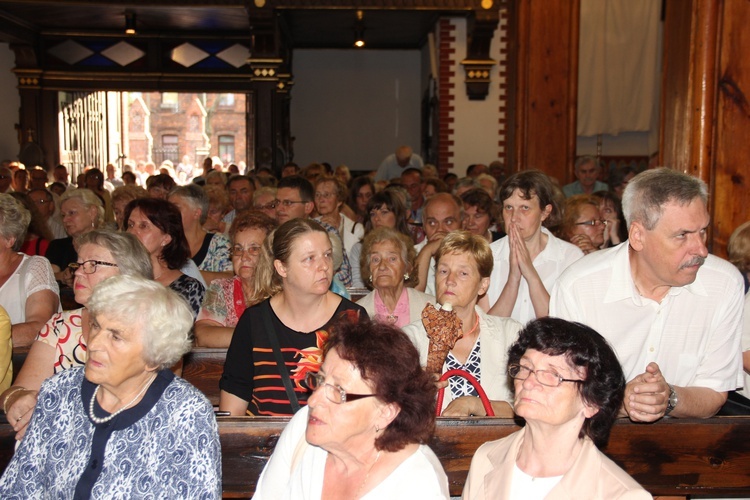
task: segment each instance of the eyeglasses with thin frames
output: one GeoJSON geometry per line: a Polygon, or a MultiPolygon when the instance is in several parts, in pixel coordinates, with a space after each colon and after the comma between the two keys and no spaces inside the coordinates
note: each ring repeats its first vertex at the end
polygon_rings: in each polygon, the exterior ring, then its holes
{"type": "Polygon", "coordinates": [[[74,272],[81,268],[85,274],[92,274],[96,272],[98,266],[113,267],[118,267],[118,265],[114,263],[107,262],[95,260],[89,260],[82,262],[72,262],[67,266],[74,272]]]}
{"type": "Polygon", "coordinates": [[[535,370],[519,364],[509,364],[507,372],[511,378],[519,380],[525,380],[533,373],[540,384],[549,387],[556,387],[560,386],[562,382],[566,382],[581,383],[585,381],[581,380],[571,379],[566,379],[554,372],[546,370],[535,370]]]}
{"type": "Polygon", "coordinates": [[[602,225],[606,226],[607,225],[609,221],[604,219],[594,219],[592,220],[580,222],[575,223],[574,225],[580,225],[595,226],[602,225]]]}
{"type": "Polygon", "coordinates": [[[261,246],[257,245],[252,245],[244,246],[237,244],[232,247],[231,251],[233,256],[238,257],[242,257],[244,253],[246,253],[251,256],[255,256],[259,255],[261,250],[261,246]]]}
{"type": "Polygon", "coordinates": [[[271,210],[276,208],[278,204],[278,200],[275,200],[270,202],[263,205],[259,205],[255,207],[256,209],[261,210],[271,210]]]}
{"type": "Polygon", "coordinates": [[[280,200],[276,199],[274,202],[276,206],[281,205],[285,207],[285,208],[289,208],[294,204],[308,203],[306,201],[298,200],[300,201],[286,200],[280,200]]]}
{"type": "Polygon", "coordinates": [[[374,394],[356,394],[348,393],[340,387],[325,383],[325,377],[319,373],[308,372],[305,378],[305,383],[308,388],[314,392],[319,388],[323,388],[325,397],[333,403],[338,404],[355,401],[360,399],[377,396],[374,394]]]}

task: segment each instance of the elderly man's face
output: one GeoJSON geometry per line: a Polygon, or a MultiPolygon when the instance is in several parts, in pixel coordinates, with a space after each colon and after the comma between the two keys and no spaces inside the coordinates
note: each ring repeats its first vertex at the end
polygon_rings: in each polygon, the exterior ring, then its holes
{"type": "Polygon", "coordinates": [[[705,204],[699,197],[686,205],[681,205],[675,202],[669,202],[664,206],[661,218],[652,230],[647,230],[638,222],[632,222],[630,232],[632,236],[631,245],[635,251],[636,269],[639,274],[643,273],[655,286],[662,285],[677,287],[688,285],[694,281],[698,271],[708,254],[706,243],[706,231],[710,218],[705,204]]]}
{"type": "Polygon", "coordinates": [[[418,203],[423,196],[423,187],[422,180],[420,175],[416,173],[409,173],[401,176],[402,183],[404,187],[407,191],[411,199],[413,204],[418,203]]]}
{"type": "Polygon", "coordinates": [[[251,206],[253,193],[254,193],[254,186],[249,179],[238,179],[230,183],[228,187],[228,196],[231,206],[237,211],[245,210],[251,206]]]}
{"type": "Polygon", "coordinates": [[[451,203],[448,199],[440,199],[432,202],[424,212],[423,216],[425,233],[428,240],[432,241],[436,238],[442,237],[454,230],[461,228],[461,218],[460,209],[455,203],[451,203]]]}
{"type": "Polygon", "coordinates": [[[40,213],[44,218],[45,220],[52,216],[55,210],[55,208],[52,196],[45,192],[41,191],[33,191],[29,193],[29,195],[36,205],[40,213]]]}
{"type": "Polygon", "coordinates": [[[576,169],[575,174],[577,178],[581,185],[585,188],[593,187],[598,178],[599,172],[599,168],[597,164],[593,162],[583,164],[576,169]]]}

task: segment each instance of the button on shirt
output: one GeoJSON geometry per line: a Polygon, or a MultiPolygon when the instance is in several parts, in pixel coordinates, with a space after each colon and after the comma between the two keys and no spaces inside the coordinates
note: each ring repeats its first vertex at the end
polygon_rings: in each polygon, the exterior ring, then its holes
{"type": "Polygon", "coordinates": [[[605,337],[615,349],[628,381],[643,373],[649,362],[656,362],[667,381],[678,386],[699,386],[722,392],[732,390],[742,385],[742,369],[740,343],[744,294],[744,285],[740,274],[733,265],[713,255],[709,255],[693,283],[682,287],[672,287],[660,303],[640,296],[631,276],[628,246],[627,242],[616,247],[592,253],[570,266],[559,278],[551,293],[550,315],[587,324],[605,337]]]}

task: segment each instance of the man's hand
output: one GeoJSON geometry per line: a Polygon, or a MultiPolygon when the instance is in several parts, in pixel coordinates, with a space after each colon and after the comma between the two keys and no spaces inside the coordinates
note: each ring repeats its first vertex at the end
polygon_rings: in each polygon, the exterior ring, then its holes
{"type": "Polygon", "coordinates": [[[659,366],[653,362],[646,367],[646,371],[627,383],[623,404],[624,416],[627,415],[633,422],[652,422],[661,418],[665,415],[670,393],[670,388],[660,371],[659,366]]]}

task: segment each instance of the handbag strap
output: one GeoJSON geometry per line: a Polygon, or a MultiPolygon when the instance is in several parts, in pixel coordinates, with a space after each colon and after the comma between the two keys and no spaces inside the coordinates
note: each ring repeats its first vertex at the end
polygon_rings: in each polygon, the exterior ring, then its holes
{"type": "Polygon", "coordinates": [[[279,372],[294,414],[300,409],[299,402],[293,388],[278,340],[275,334],[270,313],[270,301],[267,301],[267,307],[262,308],[262,315],[265,328],[265,332],[272,348],[279,372]]]}

